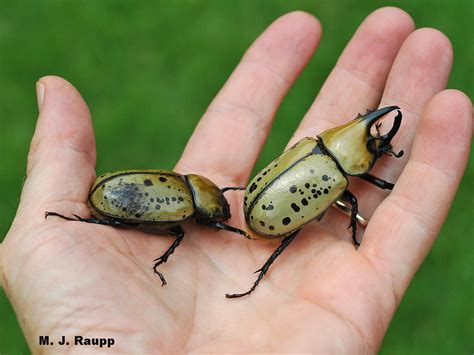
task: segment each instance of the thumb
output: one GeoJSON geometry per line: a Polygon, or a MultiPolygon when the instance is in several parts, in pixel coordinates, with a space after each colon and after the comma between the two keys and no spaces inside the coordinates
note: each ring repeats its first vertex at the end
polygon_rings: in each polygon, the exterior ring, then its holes
{"type": "Polygon", "coordinates": [[[90,185],[95,177],[95,164],[96,156],[94,135],[88,107],[77,90],[69,83],[60,77],[48,76],[40,79],[37,83],[37,94],[39,110],[39,116],[28,156],[27,171],[27,177],[22,194],[19,212],[33,212],[35,218],[43,218],[46,205],[49,209],[52,203],[69,201],[83,204],[86,201],[90,185]]]}

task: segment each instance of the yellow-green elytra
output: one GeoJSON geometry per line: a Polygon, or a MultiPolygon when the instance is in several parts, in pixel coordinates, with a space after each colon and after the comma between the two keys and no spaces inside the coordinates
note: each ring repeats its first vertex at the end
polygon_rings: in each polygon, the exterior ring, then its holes
{"type": "Polygon", "coordinates": [[[277,256],[288,246],[302,227],[314,219],[320,219],[328,208],[340,200],[350,203],[352,236],[355,244],[359,245],[356,236],[356,223],[358,214],[357,199],[349,192],[347,176],[357,176],[383,189],[393,189],[393,184],[368,174],[377,159],[384,154],[402,157],[403,151],[394,154],[390,142],[399,129],[402,119],[400,110],[395,118],[393,126],[386,135],[379,134],[379,125],[375,125],[377,133],[374,137],[370,131],[373,124],[386,114],[400,108],[394,105],[374,111],[369,111],[346,124],[326,131],[313,138],[307,137],[300,140],[256,175],[248,185],[244,197],[244,215],[253,239],[264,238],[284,238],[281,244],[260,270],[257,280],[249,291],[239,294],[226,294],[230,298],[241,297],[252,292],[277,256]]]}
{"type": "Polygon", "coordinates": [[[131,223],[164,225],[168,225],[180,223],[189,218],[194,218],[199,221],[223,221],[230,218],[229,206],[223,194],[215,184],[203,176],[191,174],[184,176],[172,171],[162,170],[125,170],[106,174],[99,176],[94,183],[89,196],[89,203],[92,208],[92,213],[99,218],[105,217],[112,218],[131,223]]]}
{"type": "Polygon", "coordinates": [[[285,236],[321,215],[324,211],[342,195],[348,183],[347,178],[341,172],[333,159],[322,151],[317,149],[318,141],[313,138],[304,138],[291,149],[287,151],[265,169],[257,175],[247,188],[245,197],[244,210],[246,221],[252,231],[265,238],[272,238],[285,236]],[[274,174],[280,166],[284,173],[279,175],[274,174]],[[259,185],[263,185],[261,189],[257,189],[259,185]]]}
{"type": "Polygon", "coordinates": [[[159,230],[163,230],[176,237],[175,241],[162,256],[154,260],[153,270],[161,279],[163,285],[167,284],[164,277],[156,268],[166,261],[183,239],[184,231],[180,226],[184,221],[192,219],[201,224],[220,230],[225,230],[247,236],[244,231],[222,223],[231,217],[229,205],[223,193],[228,190],[242,190],[242,187],[228,187],[220,189],[211,181],[205,177],[194,174],[182,175],[173,171],[165,170],[124,170],[108,173],[97,177],[91,189],[88,200],[88,204],[94,218],[83,218],[74,214],[75,218],[67,217],[55,212],[46,212],[45,216],[56,216],[68,220],[113,226],[137,227],[152,226],[159,230]]]}

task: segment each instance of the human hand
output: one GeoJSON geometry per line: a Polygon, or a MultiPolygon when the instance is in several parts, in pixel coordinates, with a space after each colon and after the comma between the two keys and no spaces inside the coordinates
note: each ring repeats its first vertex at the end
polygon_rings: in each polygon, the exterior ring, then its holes
{"type": "MultiPolygon", "coordinates": [[[[463,93],[444,89],[453,57],[448,39],[431,28],[414,31],[412,20],[400,10],[386,7],[371,14],[357,30],[289,144],[342,123],[369,107],[400,105],[404,119],[393,145],[406,151],[403,159],[381,158],[372,173],[397,184],[391,194],[351,178],[351,191],[358,197],[362,214],[371,219],[360,248],[355,251],[347,228],[349,218],[330,210],[321,222],[308,224],[278,259],[256,291],[247,298],[228,300],[223,294],[246,291],[255,279],[249,273],[261,266],[280,241],[250,241],[226,232],[218,232],[190,223],[185,225],[186,238],[167,263],[159,267],[169,282],[164,288],[152,270],[152,261],[171,245],[172,238],[153,236],[137,231],[43,218],[45,210],[88,216],[87,196],[95,175],[95,146],[88,109],[77,91],[61,78],[47,77],[39,81],[40,113],[28,160],[28,172],[16,218],[0,249],[1,280],[32,351],[39,351],[38,335],[49,335],[52,340],[75,336],[115,338],[114,351],[146,353],[249,351],[376,352],[394,313],[410,281],[438,234],[463,172],[468,155],[471,136],[471,103],[463,93]]],[[[280,102],[318,44],[321,30],[316,20],[304,13],[291,13],[274,22],[252,46],[200,122],[176,168],[177,172],[202,174],[222,186],[245,185],[270,128],[271,120],[280,102]]],[[[243,228],[241,192],[227,192],[234,217],[228,224],[243,228]]],[[[71,351],[91,351],[82,347],[71,347],[71,351]]],[[[56,345],[47,349],[62,351],[66,348],[56,345]]]]}

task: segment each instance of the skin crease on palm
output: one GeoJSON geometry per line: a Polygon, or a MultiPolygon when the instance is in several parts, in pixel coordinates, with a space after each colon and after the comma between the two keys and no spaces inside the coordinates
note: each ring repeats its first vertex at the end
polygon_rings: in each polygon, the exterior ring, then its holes
{"type": "MultiPolygon", "coordinates": [[[[74,87],[59,77],[43,77],[37,84],[40,112],[28,159],[27,176],[16,217],[0,249],[1,281],[32,351],[59,351],[56,345],[47,349],[38,345],[38,335],[65,336],[113,337],[116,343],[110,351],[143,353],[261,351],[333,353],[376,353],[403,294],[435,240],[445,218],[467,162],[472,131],[472,104],[462,92],[445,89],[452,63],[452,50],[449,40],[436,29],[417,29],[409,15],[397,8],[382,8],[369,15],[356,31],[289,143],[343,123],[368,108],[400,105],[403,115],[402,127],[392,142],[395,150],[405,149],[404,158],[382,157],[370,173],[397,184],[391,193],[351,177],[350,190],[358,197],[361,213],[372,220],[363,233],[362,247],[355,251],[347,226],[350,219],[331,209],[321,221],[306,225],[295,240],[274,263],[254,294],[240,299],[226,299],[223,294],[246,291],[256,277],[251,273],[261,266],[281,241],[250,241],[228,232],[218,232],[190,222],[183,226],[186,232],[184,242],[161,268],[169,284],[164,287],[152,270],[152,261],[165,251],[174,238],[149,235],[139,231],[65,221],[58,218],[43,219],[45,210],[88,217],[86,199],[95,175],[95,143],[88,107],[74,87]]],[[[175,170],[181,173],[199,173],[222,186],[245,185],[268,133],[277,107],[317,47],[322,32],[319,22],[310,14],[294,12],[275,20],[250,47],[197,126],[175,170]],[[233,132],[231,140],[214,132],[233,132]]],[[[241,190],[226,193],[234,216],[228,224],[244,228],[241,190]]],[[[389,130],[393,116],[389,114],[381,129],[389,130]]],[[[71,347],[70,352],[88,352],[91,348],[71,347]]]]}

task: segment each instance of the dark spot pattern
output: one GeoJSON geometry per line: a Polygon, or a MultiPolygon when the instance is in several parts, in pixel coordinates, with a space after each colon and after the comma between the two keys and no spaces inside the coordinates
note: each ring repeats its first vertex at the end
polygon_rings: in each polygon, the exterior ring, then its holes
{"type": "Polygon", "coordinates": [[[289,190],[291,193],[295,193],[297,190],[297,189],[296,185],[291,185],[293,186],[290,186],[289,190]]]}
{"type": "Polygon", "coordinates": [[[325,174],[323,175],[322,176],[322,180],[324,181],[328,181],[329,179],[329,177],[325,174]]]}
{"type": "Polygon", "coordinates": [[[252,193],[257,187],[257,186],[254,182],[250,187],[249,192],[252,193]]]}
{"type": "Polygon", "coordinates": [[[323,190],[324,194],[328,194],[329,192],[330,191],[326,188],[323,190]]]}
{"type": "Polygon", "coordinates": [[[269,228],[270,230],[274,230],[276,228],[272,225],[270,225],[269,228]]]}
{"type": "Polygon", "coordinates": [[[309,205],[308,204],[308,202],[306,198],[303,198],[301,201],[301,203],[305,206],[309,205]]]}
{"type": "Polygon", "coordinates": [[[263,228],[265,226],[265,222],[264,221],[260,221],[260,224],[263,228]]]}
{"type": "Polygon", "coordinates": [[[314,169],[310,169],[310,172],[309,170],[310,174],[314,174],[315,173],[314,169]]]}
{"type": "Polygon", "coordinates": [[[167,179],[164,177],[159,177],[159,181],[165,183],[163,182],[167,182],[167,179]]]}
{"type": "Polygon", "coordinates": [[[293,203],[292,202],[291,207],[295,212],[299,212],[300,210],[300,208],[297,204],[293,203]]]}
{"type": "Polygon", "coordinates": [[[178,201],[183,202],[184,201],[183,197],[179,196],[178,199],[178,201]]]}
{"type": "MultiPolygon", "coordinates": [[[[147,186],[152,186],[153,184],[153,182],[149,179],[145,179],[144,181],[144,185],[147,186]]],[[[161,177],[160,180],[161,182],[161,177]]]]}
{"type": "Polygon", "coordinates": [[[308,190],[310,188],[310,184],[308,183],[306,183],[305,186],[308,190]]]}
{"type": "Polygon", "coordinates": [[[287,225],[291,222],[291,218],[289,217],[285,217],[284,219],[283,217],[282,223],[283,225],[287,225]]]}

